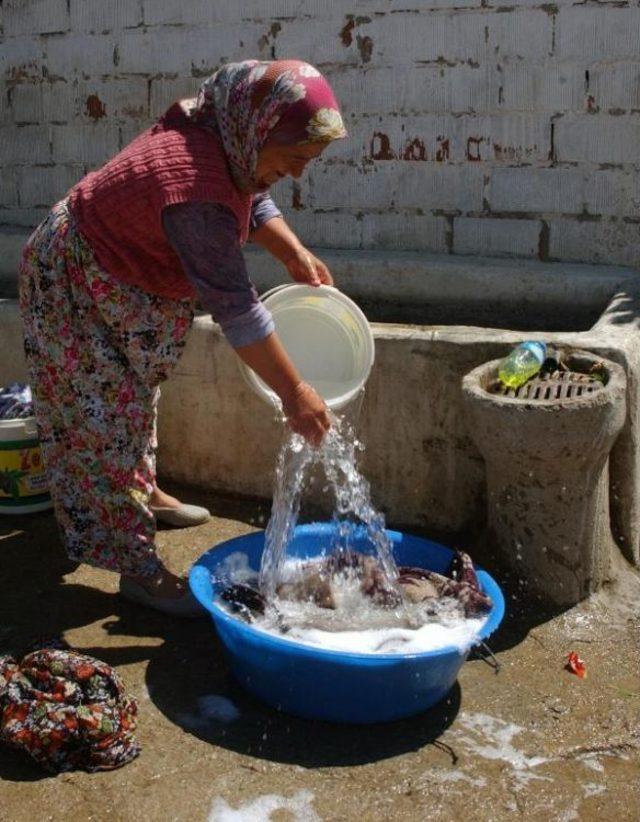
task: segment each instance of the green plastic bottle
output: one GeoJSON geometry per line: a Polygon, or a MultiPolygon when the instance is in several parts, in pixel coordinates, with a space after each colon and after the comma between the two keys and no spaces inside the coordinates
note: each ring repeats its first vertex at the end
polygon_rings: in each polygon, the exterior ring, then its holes
{"type": "Polygon", "coordinates": [[[499,365],[498,374],[500,381],[510,389],[517,389],[539,372],[546,358],[547,352],[547,347],[545,343],[538,341],[526,341],[517,346],[499,365]]]}

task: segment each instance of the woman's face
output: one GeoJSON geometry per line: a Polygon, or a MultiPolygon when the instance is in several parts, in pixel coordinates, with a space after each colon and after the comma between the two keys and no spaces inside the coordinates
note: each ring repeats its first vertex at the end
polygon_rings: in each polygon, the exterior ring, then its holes
{"type": "Polygon", "coordinates": [[[285,176],[300,177],[309,162],[320,155],[328,143],[315,142],[301,145],[290,145],[266,144],[258,153],[255,175],[256,180],[260,186],[268,186],[272,185],[285,176]]]}

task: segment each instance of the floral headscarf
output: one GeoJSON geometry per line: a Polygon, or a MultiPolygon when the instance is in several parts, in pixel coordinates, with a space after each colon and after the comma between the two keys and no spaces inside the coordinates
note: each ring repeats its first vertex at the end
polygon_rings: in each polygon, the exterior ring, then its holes
{"type": "Polygon", "coordinates": [[[347,136],[335,96],[328,82],[314,67],[304,62],[293,60],[266,62],[251,60],[225,65],[203,83],[196,100],[187,102],[187,113],[192,122],[215,130],[220,137],[236,183],[241,190],[250,191],[261,190],[254,178],[258,153],[267,141],[285,145],[295,145],[336,140],[347,136]]]}

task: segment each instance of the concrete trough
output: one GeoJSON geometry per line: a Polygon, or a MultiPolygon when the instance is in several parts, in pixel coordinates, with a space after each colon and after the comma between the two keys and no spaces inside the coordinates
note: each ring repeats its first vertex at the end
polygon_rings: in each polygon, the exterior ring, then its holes
{"type": "MultiPolygon", "coordinates": [[[[317,252],[330,265],[338,284],[364,308],[374,325],[376,360],[364,399],[358,434],[367,447],[361,461],[376,503],[387,513],[389,522],[443,536],[473,537],[482,532],[486,518],[485,466],[468,430],[461,388],[462,377],[481,363],[498,358],[524,338],[538,338],[592,352],[623,365],[628,383],[626,419],[610,458],[611,526],[619,549],[630,562],[640,563],[640,294],[633,271],[613,267],[440,256],[421,253],[326,251],[317,252]]],[[[162,387],[159,424],[159,473],[167,478],[224,492],[270,498],[274,460],[282,436],[271,410],[248,390],[234,354],[209,316],[198,316],[175,374],[162,387]]],[[[20,330],[15,300],[0,302],[0,337],[4,354],[0,371],[1,382],[24,374],[16,342],[20,330]]],[[[286,278],[276,264],[255,250],[247,254],[254,279],[261,292],[286,278]]]]}

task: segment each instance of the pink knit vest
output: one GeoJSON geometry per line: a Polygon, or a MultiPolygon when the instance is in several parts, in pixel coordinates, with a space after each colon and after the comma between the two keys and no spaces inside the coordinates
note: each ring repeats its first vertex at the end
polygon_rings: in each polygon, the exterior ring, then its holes
{"type": "Polygon", "coordinates": [[[174,104],[158,123],[140,135],[98,171],[89,173],[70,191],[70,208],[80,232],[89,242],[100,265],[119,280],[160,296],[176,299],[193,296],[194,291],[164,233],[161,216],[164,206],[190,201],[213,201],[229,207],[237,217],[240,242],[245,242],[248,236],[252,197],[241,193],[233,184],[221,144],[216,135],[188,122],[179,104],[174,104]]]}

